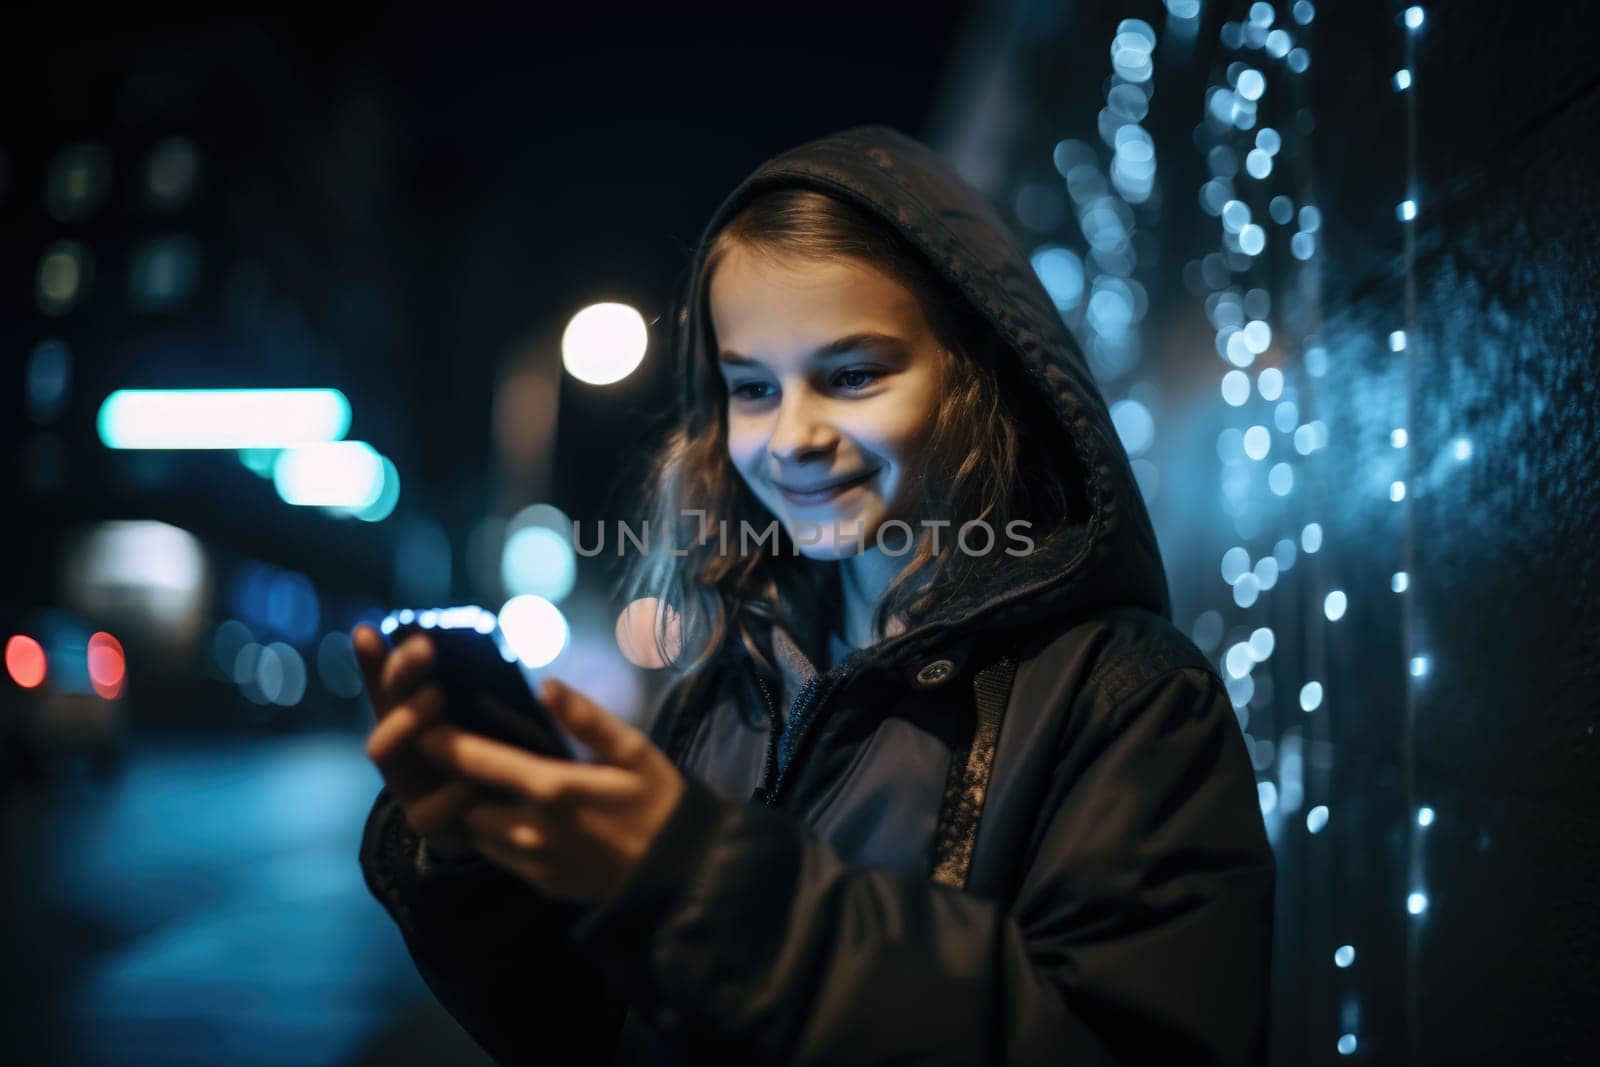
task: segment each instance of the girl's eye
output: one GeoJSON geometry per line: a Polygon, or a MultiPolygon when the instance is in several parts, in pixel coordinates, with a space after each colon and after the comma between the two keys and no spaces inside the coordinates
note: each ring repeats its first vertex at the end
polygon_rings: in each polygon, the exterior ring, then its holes
{"type": "Polygon", "coordinates": [[[854,368],[841,371],[835,381],[843,388],[850,390],[859,390],[865,388],[881,377],[881,373],[875,370],[866,368],[854,368]]]}
{"type": "Polygon", "coordinates": [[[759,393],[760,390],[767,388],[767,383],[759,382],[745,382],[730,389],[730,395],[736,398],[752,400],[765,399],[764,395],[759,393]],[[746,391],[753,389],[759,391],[755,394],[746,391]]]}

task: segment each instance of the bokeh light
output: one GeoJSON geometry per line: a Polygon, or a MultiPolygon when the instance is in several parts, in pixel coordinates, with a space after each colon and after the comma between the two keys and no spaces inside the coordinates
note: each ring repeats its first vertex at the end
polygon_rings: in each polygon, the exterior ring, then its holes
{"type": "Polygon", "coordinates": [[[561,342],[563,363],[569,374],[590,385],[609,385],[626,378],[640,365],[647,351],[649,336],[647,324],[638,311],[626,303],[604,302],[590,305],[573,315],[566,328],[561,342]]]}
{"type": "Polygon", "coordinates": [[[21,688],[36,688],[44,682],[47,674],[47,657],[40,643],[30,636],[17,634],[10,637],[5,645],[5,660],[8,676],[21,688]]]}
{"type": "Polygon", "coordinates": [[[498,623],[508,647],[523,664],[532,669],[542,668],[556,659],[567,645],[570,637],[567,621],[559,608],[545,598],[532,594],[514,596],[505,603],[498,615],[498,623]]]}
{"type": "Polygon", "coordinates": [[[126,659],[123,647],[115,637],[101,630],[89,638],[87,649],[87,661],[89,677],[96,693],[107,699],[114,699],[121,694],[126,674],[126,659]]]}

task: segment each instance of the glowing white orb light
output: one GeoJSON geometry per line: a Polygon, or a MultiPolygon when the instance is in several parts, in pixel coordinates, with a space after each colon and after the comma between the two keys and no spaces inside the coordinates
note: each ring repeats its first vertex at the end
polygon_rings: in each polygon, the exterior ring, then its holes
{"type": "Polygon", "coordinates": [[[648,345],[648,328],[641,314],[629,305],[618,303],[595,303],[576,313],[569,322],[562,339],[563,362],[567,371],[579,380],[592,385],[612,384],[630,375],[642,362],[648,345]]]}
{"type": "Polygon", "coordinates": [[[531,669],[538,669],[548,665],[560,655],[569,641],[569,627],[561,611],[547,599],[533,594],[525,594],[511,598],[502,608],[498,617],[499,625],[507,644],[521,662],[531,669]]]}

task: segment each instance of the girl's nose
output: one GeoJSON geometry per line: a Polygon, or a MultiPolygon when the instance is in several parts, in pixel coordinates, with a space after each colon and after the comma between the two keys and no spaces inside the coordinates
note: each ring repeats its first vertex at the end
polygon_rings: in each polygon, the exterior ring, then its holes
{"type": "Polygon", "coordinates": [[[768,445],[769,453],[782,462],[796,462],[831,449],[838,437],[827,419],[823,403],[804,389],[791,389],[786,392],[781,401],[768,445]]]}

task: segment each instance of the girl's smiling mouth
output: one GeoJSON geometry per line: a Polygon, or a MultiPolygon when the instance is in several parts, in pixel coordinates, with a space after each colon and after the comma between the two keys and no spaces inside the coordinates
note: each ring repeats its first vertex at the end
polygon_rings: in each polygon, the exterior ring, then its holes
{"type": "Polygon", "coordinates": [[[878,473],[878,467],[844,480],[834,482],[820,488],[803,491],[792,489],[776,482],[773,483],[787,502],[799,506],[807,506],[825,503],[856,487],[864,484],[878,473]]]}

